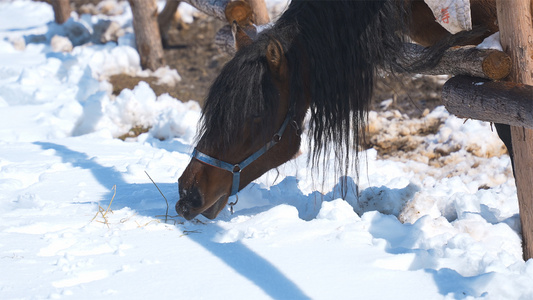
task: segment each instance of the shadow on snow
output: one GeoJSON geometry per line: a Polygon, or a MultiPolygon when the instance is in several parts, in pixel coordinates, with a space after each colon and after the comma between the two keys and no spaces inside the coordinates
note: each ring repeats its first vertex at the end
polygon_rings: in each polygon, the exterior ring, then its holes
{"type": "MultiPolygon", "coordinates": [[[[190,234],[186,236],[203,247],[253,283],[271,297],[277,299],[310,299],[305,293],[271,263],[251,250],[239,241],[232,243],[218,243],[213,241],[214,236],[223,229],[214,223],[207,223],[201,234],[190,234]]],[[[89,170],[100,184],[107,188],[109,192],[104,198],[102,206],[107,206],[113,195],[111,183],[116,184],[118,191],[110,208],[117,210],[127,207],[134,209],[141,214],[151,216],[164,214],[166,207],[163,199],[159,200],[161,196],[152,183],[140,184],[126,182],[121,173],[114,168],[100,165],[94,158],[90,158],[86,153],[74,151],[62,145],[45,142],[34,142],[44,150],[53,149],[62,159],[64,163],[69,163],[73,166],[89,170]]],[[[177,184],[157,184],[168,199],[178,199],[177,184]]],[[[174,203],[169,203],[171,210],[174,211],[174,203]]],[[[177,227],[185,227],[181,223],[177,227]]]]}
{"type": "MultiPolygon", "coordinates": [[[[255,253],[240,241],[229,243],[214,242],[216,234],[225,229],[210,221],[203,225],[197,225],[187,222],[177,225],[183,233],[191,229],[200,227],[201,235],[193,232],[186,236],[201,246],[253,283],[271,297],[277,299],[310,299],[301,289],[267,260],[255,253]]],[[[383,239],[387,242],[387,252],[394,254],[414,253],[414,260],[407,269],[411,271],[423,269],[433,277],[441,295],[453,293],[456,300],[477,295],[475,286],[481,285],[493,275],[483,274],[472,277],[465,277],[451,269],[436,270],[438,264],[425,249],[415,249],[416,229],[417,224],[402,224],[396,216],[376,213],[372,218],[370,232],[374,238],[383,239]]],[[[143,215],[150,216],[163,215],[166,209],[166,204],[152,183],[127,183],[120,172],[113,167],[103,166],[85,153],[74,151],[62,145],[44,142],[36,142],[43,150],[54,149],[64,162],[90,171],[98,182],[109,190],[101,205],[106,208],[113,196],[112,184],[116,184],[118,191],[110,208],[117,210],[128,207],[143,215]]],[[[302,220],[311,220],[316,217],[324,201],[329,201],[340,197],[341,184],[337,184],[326,196],[317,191],[305,196],[298,187],[298,179],[294,177],[287,177],[279,183],[267,189],[255,183],[239,193],[241,199],[235,215],[247,215],[260,213],[281,204],[288,204],[296,207],[302,220]]],[[[346,191],[345,198],[360,215],[375,208],[361,206],[358,200],[375,197],[380,198],[383,192],[409,195],[413,190],[413,186],[408,186],[403,189],[392,189],[371,187],[361,191],[358,198],[358,188],[352,178],[340,178],[339,182],[344,180],[346,191]]],[[[157,184],[169,200],[178,199],[178,191],[177,184],[171,183],[157,184]]],[[[175,202],[170,202],[169,213],[173,214],[175,202]]],[[[227,219],[232,218],[227,211],[220,218],[227,219]]]]}

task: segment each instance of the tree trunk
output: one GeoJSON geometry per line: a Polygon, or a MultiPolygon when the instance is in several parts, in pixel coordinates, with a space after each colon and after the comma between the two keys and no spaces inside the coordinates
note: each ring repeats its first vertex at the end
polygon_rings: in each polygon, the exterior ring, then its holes
{"type": "Polygon", "coordinates": [[[168,32],[175,16],[177,12],[178,7],[181,1],[175,0],[167,0],[165,5],[163,9],[157,17],[160,34],[162,38],[162,42],[165,47],[168,45],[168,32]]]}
{"type": "Polygon", "coordinates": [[[139,53],[141,62],[141,66],[145,69],[155,70],[165,65],[164,55],[161,38],[157,21],[157,6],[155,0],[129,0],[133,15],[133,25],[135,33],[137,49],[139,53]]]}
{"type": "MultiPolygon", "coordinates": [[[[513,63],[511,74],[508,78],[512,82],[533,85],[533,0],[497,0],[498,21],[500,30],[501,42],[505,52],[511,56],[513,63]]],[[[517,186],[523,241],[523,256],[525,260],[533,257],[533,130],[520,127],[512,126],[511,131],[514,156],[515,178],[517,186]]],[[[529,100],[533,101],[533,94],[529,100]]]]}
{"type": "Polygon", "coordinates": [[[525,127],[533,130],[533,103],[532,99],[533,93],[533,86],[500,81],[492,81],[479,78],[464,76],[458,76],[447,81],[443,88],[442,98],[447,110],[451,113],[461,118],[468,118],[491,122],[511,125],[525,127]]]}
{"type": "Polygon", "coordinates": [[[67,21],[70,17],[71,10],[69,0],[52,0],[51,2],[53,9],[55,18],[55,22],[59,24],[62,24],[67,21]]]}

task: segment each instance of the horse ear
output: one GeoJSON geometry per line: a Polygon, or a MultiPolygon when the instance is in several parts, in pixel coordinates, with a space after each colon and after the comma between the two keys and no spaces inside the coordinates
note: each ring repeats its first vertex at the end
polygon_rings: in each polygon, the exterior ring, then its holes
{"type": "Polygon", "coordinates": [[[267,61],[270,69],[272,73],[273,73],[279,77],[283,77],[283,68],[285,64],[285,57],[281,43],[275,39],[271,39],[267,47],[266,54],[267,61]]]}
{"type": "Polygon", "coordinates": [[[249,45],[253,42],[252,38],[248,35],[244,29],[240,27],[236,21],[233,21],[232,26],[232,32],[234,39],[235,44],[235,48],[238,52],[238,50],[249,45]]]}

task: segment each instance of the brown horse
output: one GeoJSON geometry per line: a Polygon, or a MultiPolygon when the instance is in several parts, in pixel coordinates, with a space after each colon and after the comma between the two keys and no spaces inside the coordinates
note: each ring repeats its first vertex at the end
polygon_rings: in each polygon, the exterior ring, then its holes
{"type": "Polygon", "coordinates": [[[494,0],[471,0],[472,20],[475,28],[484,28],[452,35],[435,22],[432,12],[423,1],[315,1],[293,0],[288,8],[271,28],[258,34],[253,40],[236,26],[236,55],[224,68],[213,84],[205,103],[199,140],[190,163],[179,180],[180,199],[176,205],[177,212],[187,220],[201,214],[208,218],[215,218],[227,203],[229,198],[261,175],[293,158],[300,148],[302,123],[309,110],[311,117],[308,132],[311,152],[308,160],[315,166],[324,163],[323,154],[333,151],[336,158],[335,170],[346,174],[357,162],[357,145],[363,137],[368,104],[372,93],[373,79],[376,68],[390,65],[410,72],[420,72],[434,66],[447,48],[453,45],[477,42],[497,30],[494,0]],[[406,69],[398,63],[402,58],[402,46],[409,38],[427,47],[424,59],[406,69]]]}

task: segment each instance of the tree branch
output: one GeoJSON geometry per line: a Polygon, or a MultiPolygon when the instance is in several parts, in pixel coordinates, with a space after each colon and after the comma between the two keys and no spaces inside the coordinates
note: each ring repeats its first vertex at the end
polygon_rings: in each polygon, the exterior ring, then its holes
{"type": "MultiPolygon", "coordinates": [[[[185,0],[182,2],[185,2],[196,8],[200,11],[210,16],[216,17],[221,20],[226,20],[225,13],[225,9],[230,0],[185,0]]],[[[170,1],[176,1],[172,0],[170,1]]]]}

